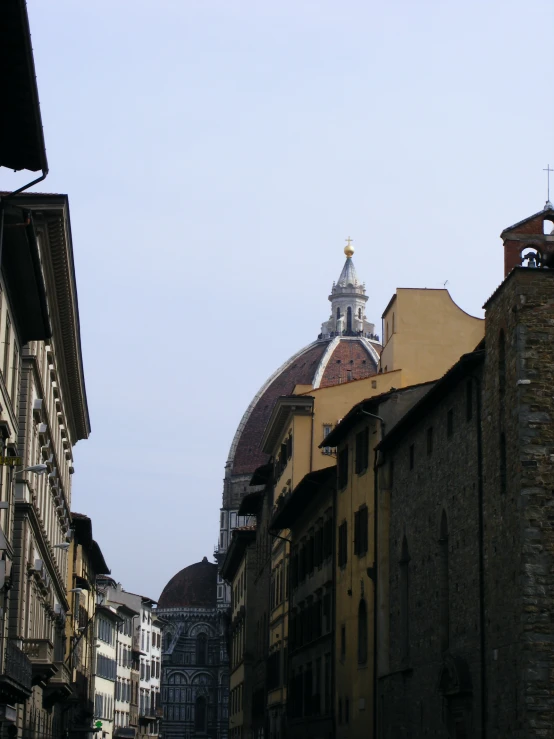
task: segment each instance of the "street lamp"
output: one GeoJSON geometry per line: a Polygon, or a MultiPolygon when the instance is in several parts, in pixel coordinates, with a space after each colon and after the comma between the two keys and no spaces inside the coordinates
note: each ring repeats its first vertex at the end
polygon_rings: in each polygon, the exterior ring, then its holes
{"type": "Polygon", "coordinates": [[[78,593],[76,594],[81,594],[84,592],[83,588],[74,588],[69,590],[66,592],[78,593]]]}
{"type": "Polygon", "coordinates": [[[31,472],[39,475],[43,474],[47,471],[48,467],[46,464],[37,464],[24,468],[15,472],[16,475],[25,472],[31,472]]]}
{"type": "Polygon", "coordinates": [[[71,545],[67,542],[63,543],[53,545],[53,548],[57,548],[67,552],[70,546],[71,545]]]}

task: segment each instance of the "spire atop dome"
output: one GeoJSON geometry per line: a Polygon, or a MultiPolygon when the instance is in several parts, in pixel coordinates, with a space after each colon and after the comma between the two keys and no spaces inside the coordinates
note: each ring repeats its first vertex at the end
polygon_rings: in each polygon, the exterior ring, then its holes
{"type": "Polygon", "coordinates": [[[332,305],[332,312],[329,320],[322,325],[321,338],[340,336],[361,336],[374,339],[374,325],[367,321],[365,315],[365,304],[368,299],[365,290],[365,285],[359,281],[352,258],[354,251],[352,240],[349,236],[346,240],[347,244],[344,250],[346,260],[338,280],[332,287],[331,294],[328,298],[332,305]]]}

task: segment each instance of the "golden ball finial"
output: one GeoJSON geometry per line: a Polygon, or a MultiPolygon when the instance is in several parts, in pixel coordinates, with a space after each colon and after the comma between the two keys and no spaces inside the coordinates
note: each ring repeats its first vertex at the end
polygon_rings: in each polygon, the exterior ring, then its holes
{"type": "Polygon", "coordinates": [[[344,247],[344,252],[347,257],[347,258],[351,258],[354,253],[354,249],[351,244],[352,240],[349,236],[346,240],[347,244],[345,248],[344,247]]]}

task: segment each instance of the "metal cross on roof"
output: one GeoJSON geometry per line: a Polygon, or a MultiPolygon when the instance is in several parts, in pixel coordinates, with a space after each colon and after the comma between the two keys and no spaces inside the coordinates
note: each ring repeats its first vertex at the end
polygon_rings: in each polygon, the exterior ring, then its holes
{"type": "Polygon", "coordinates": [[[547,172],[547,201],[550,201],[550,173],[554,171],[554,169],[550,168],[548,163],[547,168],[546,168],[542,170],[547,172]]]}
{"type": "MultiPolygon", "coordinates": [[[[353,240],[349,237],[345,240],[347,242],[347,246],[350,246],[353,240]]],[[[550,170],[550,171],[554,171],[554,170],[550,170]]]]}

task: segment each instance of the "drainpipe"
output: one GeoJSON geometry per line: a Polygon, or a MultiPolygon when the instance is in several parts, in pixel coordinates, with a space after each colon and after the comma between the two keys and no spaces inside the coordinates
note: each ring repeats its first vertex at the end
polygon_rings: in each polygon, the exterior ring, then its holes
{"type": "Polygon", "coordinates": [[[479,377],[472,376],[476,383],[476,417],[477,455],[478,483],[478,517],[479,539],[479,606],[480,628],[481,697],[481,739],[486,739],[487,733],[487,690],[486,657],[485,610],[484,556],[484,496],[483,473],[483,451],[481,417],[482,413],[481,400],[481,382],[479,377]]]}
{"type": "MultiPolygon", "coordinates": [[[[379,553],[378,548],[378,473],[378,452],[375,448],[374,453],[374,553],[373,567],[368,568],[367,573],[374,585],[373,592],[374,597],[373,610],[373,710],[372,719],[373,739],[377,739],[378,721],[377,715],[378,703],[378,557],[379,553]]],[[[368,412],[361,409],[362,413],[379,421],[381,430],[380,441],[382,441],[385,435],[385,422],[383,418],[374,414],[368,412]]]]}

